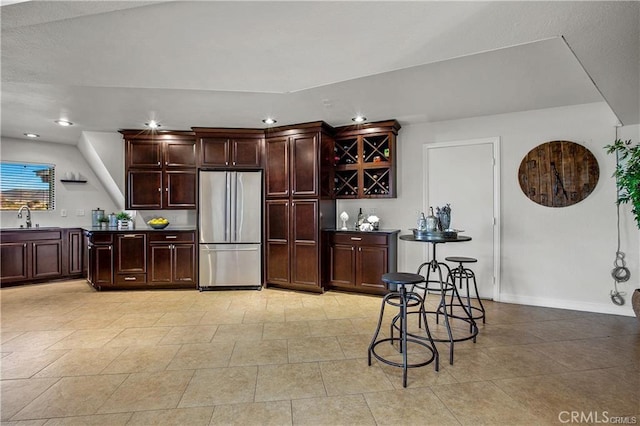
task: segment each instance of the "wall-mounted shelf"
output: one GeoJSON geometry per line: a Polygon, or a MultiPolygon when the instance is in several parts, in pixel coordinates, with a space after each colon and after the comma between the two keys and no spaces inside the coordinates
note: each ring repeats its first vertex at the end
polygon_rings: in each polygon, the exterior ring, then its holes
{"type": "Polygon", "coordinates": [[[85,183],[88,181],[86,180],[77,180],[61,179],[61,182],[66,183],[85,183]]]}

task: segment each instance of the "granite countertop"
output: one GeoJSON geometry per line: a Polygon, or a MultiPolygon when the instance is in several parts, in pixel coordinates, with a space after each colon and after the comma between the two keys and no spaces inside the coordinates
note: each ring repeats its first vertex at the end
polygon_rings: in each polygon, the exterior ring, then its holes
{"type": "Polygon", "coordinates": [[[370,231],[364,231],[356,230],[352,228],[346,230],[338,229],[323,229],[323,231],[330,232],[341,232],[358,233],[369,234],[380,233],[389,234],[398,233],[401,231],[398,229],[381,229],[370,231]]]}
{"type": "Polygon", "coordinates": [[[196,226],[192,225],[170,225],[163,229],[155,229],[148,226],[133,228],[135,229],[119,229],[115,227],[107,228],[94,227],[88,226],[82,227],[83,230],[91,232],[119,232],[124,233],[147,232],[166,232],[189,231],[196,231],[196,226]]]}

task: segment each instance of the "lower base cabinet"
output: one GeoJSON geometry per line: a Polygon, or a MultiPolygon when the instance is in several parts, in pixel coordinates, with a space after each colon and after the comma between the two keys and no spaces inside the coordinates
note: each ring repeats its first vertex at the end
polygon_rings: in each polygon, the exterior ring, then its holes
{"type": "Polygon", "coordinates": [[[81,229],[55,228],[33,228],[26,230],[18,230],[2,231],[0,247],[0,282],[2,286],[41,282],[51,280],[66,278],[80,278],[84,273],[83,267],[84,247],[81,229]]]}
{"type": "Polygon", "coordinates": [[[384,273],[397,272],[397,230],[365,232],[351,231],[325,231],[324,238],[328,261],[328,271],[325,275],[329,281],[325,284],[326,288],[332,288],[357,292],[384,295],[387,291],[381,277],[384,273]]]}
{"type": "Polygon", "coordinates": [[[154,285],[177,284],[182,286],[195,288],[197,281],[195,275],[195,237],[194,233],[164,233],[154,233],[150,235],[149,252],[149,265],[148,269],[149,279],[149,284],[154,285]]]}
{"type": "Polygon", "coordinates": [[[88,282],[98,290],[136,288],[197,288],[195,256],[195,231],[132,231],[84,231],[88,241],[89,260],[88,265],[88,282]]]}

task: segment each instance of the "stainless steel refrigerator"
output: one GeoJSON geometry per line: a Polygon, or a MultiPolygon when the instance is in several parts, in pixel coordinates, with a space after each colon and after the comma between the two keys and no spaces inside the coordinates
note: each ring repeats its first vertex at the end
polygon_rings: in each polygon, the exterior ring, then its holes
{"type": "Polygon", "coordinates": [[[207,171],[201,170],[199,174],[199,285],[201,290],[221,288],[262,288],[262,216],[263,196],[262,171],[207,171]]]}

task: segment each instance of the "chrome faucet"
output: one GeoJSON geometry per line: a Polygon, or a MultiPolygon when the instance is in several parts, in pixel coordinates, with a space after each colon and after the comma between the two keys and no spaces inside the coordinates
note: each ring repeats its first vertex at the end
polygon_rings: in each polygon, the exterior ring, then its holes
{"type": "Polygon", "coordinates": [[[26,219],[26,228],[30,228],[32,227],[31,216],[31,212],[30,208],[26,205],[22,205],[18,211],[18,218],[22,218],[22,213],[25,208],[27,212],[26,219]]]}

